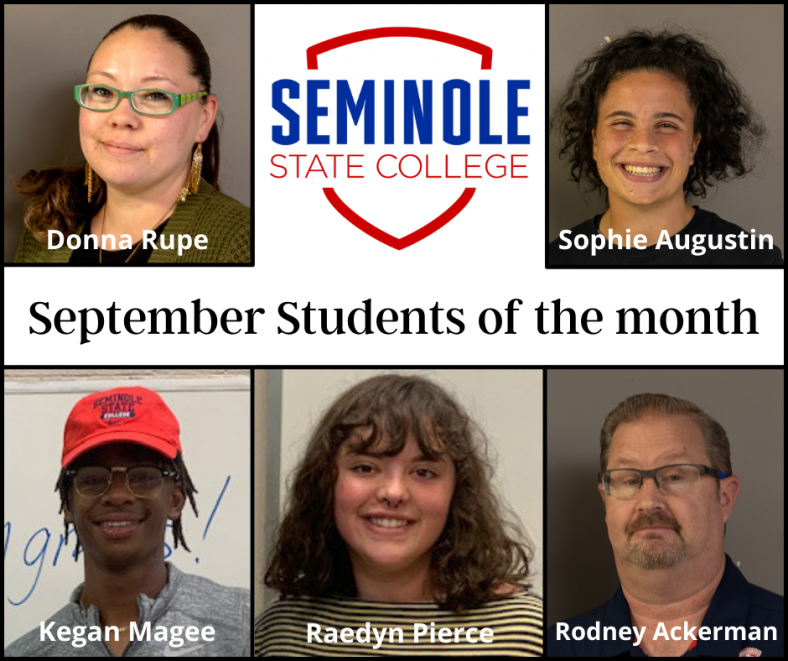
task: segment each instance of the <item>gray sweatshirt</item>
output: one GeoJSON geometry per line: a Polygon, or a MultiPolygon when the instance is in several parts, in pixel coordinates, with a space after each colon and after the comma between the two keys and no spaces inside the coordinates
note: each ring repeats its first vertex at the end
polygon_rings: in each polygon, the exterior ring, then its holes
{"type": "MultiPolygon", "coordinates": [[[[131,641],[124,653],[124,657],[175,656],[205,657],[210,656],[251,656],[251,603],[249,589],[224,587],[203,577],[183,573],[170,563],[165,563],[168,571],[168,582],[157,598],[152,599],[142,593],[137,596],[140,617],[137,626],[144,638],[131,641]],[[214,629],[213,641],[209,642],[201,638],[206,626],[214,629]],[[196,640],[188,640],[186,627],[196,627],[191,634],[201,636],[196,640]],[[166,640],[156,640],[166,635],[166,640]]],[[[87,611],[82,610],[79,601],[84,583],[73,591],[68,604],[36,628],[15,641],[4,650],[4,656],[104,657],[113,656],[105,642],[88,640],[89,635],[99,629],[78,629],[74,627],[100,627],[103,639],[104,628],[100,625],[98,608],[92,604],[87,611]],[[59,640],[59,627],[68,627],[68,640],[59,640]],[[78,639],[81,645],[73,645],[78,639]],[[42,628],[48,632],[42,635],[42,628]]]]}

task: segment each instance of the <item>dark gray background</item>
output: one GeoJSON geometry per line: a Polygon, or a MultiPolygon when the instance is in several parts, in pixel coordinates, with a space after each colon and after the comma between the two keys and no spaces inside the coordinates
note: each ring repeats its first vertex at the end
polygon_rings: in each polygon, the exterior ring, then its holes
{"type": "Polygon", "coordinates": [[[599,433],[607,413],[628,396],[644,392],[664,393],[689,399],[724,426],[731,444],[731,462],[734,474],[741,479],[741,487],[725,537],[725,549],[749,582],[784,595],[784,373],[782,369],[613,369],[565,370],[547,369],[547,524],[545,545],[547,625],[590,611],[612,597],[619,583],[604,517],[604,506],[596,486],[599,469],[599,433]]]}
{"type": "MultiPolygon", "coordinates": [[[[661,31],[662,27],[683,29],[713,48],[722,58],[761,116],[769,132],[754,171],[744,177],[724,182],[707,191],[706,199],[690,197],[688,203],[717,213],[721,218],[757,232],[771,234],[775,245],[784,250],[784,5],[741,4],[737,5],[651,5],[624,4],[620,5],[549,5],[549,113],[553,112],[575,67],[599,47],[607,35],[612,41],[634,27],[661,31]]],[[[549,137],[549,218],[548,241],[556,239],[559,233],[605,211],[604,193],[583,193],[589,184],[571,182],[568,162],[558,160],[559,140],[554,130],[549,137]]]]}
{"type": "Polygon", "coordinates": [[[163,14],[178,19],[199,36],[211,59],[213,94],[217,96],[223,121],[217,116],[220,138],[220,183],[221,191],[251,207],[251,7],[247,5],[157,4],[121,5],[4,5],[4,258],[7,263],[13,260],[23,228],[24,207],[28,198],[16,195],[10,187],[9,179],[17,179],[31,169],[40,170],[85,163],[79,140],[78,116],[79,107],[73,97],[73,86],[84,83],[89,59],[103,37],[115,25],[130,17],[145,14],[163,14]]]}

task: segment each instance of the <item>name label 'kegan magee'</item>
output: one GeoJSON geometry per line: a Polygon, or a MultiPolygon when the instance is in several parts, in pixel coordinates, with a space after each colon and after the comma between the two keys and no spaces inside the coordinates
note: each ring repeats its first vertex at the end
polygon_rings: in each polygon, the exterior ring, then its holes
{"type": "MultiPolygon", "coordinates": [[[[186,641],[193,642],[215,642],[215,630],[211,625],[201,628],[194,626],[174,626],[170,627],[160,626],[152,627],[151,623],[147,622],[140,627],[135,621],[130,623],[130,638],[131,642],[139,640],[166,642],[173,648],[181,648],[186,641]]],[[[73,647],[78,648],[84,647],[87,642],[111,641],[110,635],[114,635],[114,641],[119,642],[119,628],[115,626],[102,627],[98,626],[76,626],[72,627],[64,626],[59,627],[53,632],[56,622],[51,620],[47,625],[43,621],[40,625],[40,641],[52,641],[71,642],[73,647]]]]}

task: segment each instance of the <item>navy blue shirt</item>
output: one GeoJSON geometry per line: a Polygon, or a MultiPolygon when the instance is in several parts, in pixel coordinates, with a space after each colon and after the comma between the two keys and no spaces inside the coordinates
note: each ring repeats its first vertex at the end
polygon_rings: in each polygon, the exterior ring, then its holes
{"type": "MultiPolygon", "coordinates": [[[[726,553],[726,568],[701,625],[713,630],[708,634],[709,640],[700,640],[698,627],[693,631],[698,640],[683,656],[720,656],[737,657],[745,648],[753,648],[761,652],[760,657],[784,657],[784,597],[749,583],[726,553]],[[715,627],[744,627],[748,635],[752,626],[759,627],[761,637],[764,638],[764,627],[775,627],[777,634],[775,640],[742,640],[740,631],[738,640],[725,640],[725,631],[719,631],[717,640],[713,640],[715,627]]],[[[546,643],[546,656],[646,656],[640,648],[635,646],[629,607],[620,585],[609,602],[586,614],[567,620],[569,640],[557,640],[557,624],[548,629],[546,643]],[[617,640],[586,640],[573,640],[571,634],[573,627],[581,627],[586,630],[598,622],[601,627],[611,626],[616,628],[617,640]],[[618,634],[621,627],[630,627],[630,640],[621,640],[618,634]]]]}

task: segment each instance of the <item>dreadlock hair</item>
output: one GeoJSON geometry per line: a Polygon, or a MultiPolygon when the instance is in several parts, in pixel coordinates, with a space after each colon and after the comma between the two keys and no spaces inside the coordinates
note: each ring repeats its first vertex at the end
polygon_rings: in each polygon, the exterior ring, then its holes
{"type": "MultiPolygon", "coordinates": [[[[174,470],[177,474],[174,482],[180,485],[186,497],[189,501],[196,516],[199,516],[194,496],[198,492],[191,479],[180,452],[174,459],[163,461],[167,468],[174,470]]],[[[71,465],[63,468],[59,475],[55,490],[59,492],[61,504],[59,513],[64,512],[64,508],[68,506],[74,479],[67,475],[66,471],[74,467],[74,462],[71,465]]],[[[172,524],[174,540],[174,548],[178,548],[179,542],[187,551],[191,552],[185,540],[182,527],[182,520],[179,516],[172,524]]],[[[74,529],[77,536],[77,544],[73,555],[76,562],[82,545],[75,527],[74,529]]],[[[64,544],[67,544],[69,523],[64,518],[65,529],[64,544]]]]}

